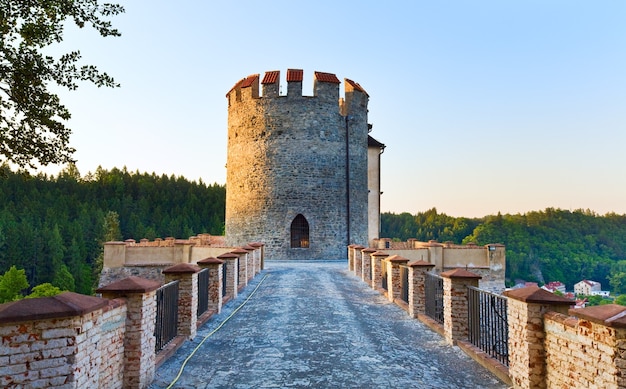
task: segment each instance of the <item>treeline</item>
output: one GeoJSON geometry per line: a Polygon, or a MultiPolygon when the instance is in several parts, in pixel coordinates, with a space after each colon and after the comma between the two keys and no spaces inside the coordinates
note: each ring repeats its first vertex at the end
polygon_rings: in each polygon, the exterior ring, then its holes
{"type": "Polygon", "coordinates": [[[512,215],[497,215],[474,219],[452,217],[439,213],[435,208],[415,215],[386,213],[381,215],[381,236],[401,239],[416,238],[422,241],[433,239],[440,242],[451,241],[458,244],[473,242],[480,245],[491,243],[506,244],[507,266],[506,272],[507,282],[510,286],[517,280],[534,281],[541,284],[552,281],[562,281],[570,291],[574,284],[583,279],[588,279],[601,282],[605,290],[611,289],[618,293],[626,293],[626,215],[609,214],[600,215],[588,210],[571,211],[549,208],[545,210],[512,215]]]}
{"type": "Polygon", "coordinates": [[[69,166],[56,177],[40,174],[33,176],[23,172],[14,172],[6,166],[1,166],[0,173],[0,274],[6,272],[12,265],[25,270],[29,287],[49,283],[61,289],[91,294],[101,267],[103,241],[167,237],[186,238],[200,233],[223,234],[225,214],[225,186],[216,184],[208,185],[202,182],[191,182],[182,177],[130,172],[125,169],[106,170],[101,168],[82,177],[74,166],[69,166]]]}

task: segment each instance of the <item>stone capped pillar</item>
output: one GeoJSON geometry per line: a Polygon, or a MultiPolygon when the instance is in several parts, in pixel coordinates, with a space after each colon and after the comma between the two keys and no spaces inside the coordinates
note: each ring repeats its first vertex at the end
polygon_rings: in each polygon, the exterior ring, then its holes
{"type": "Polygon", "coordinates": [[[254,247],[249,245],[245,245],[241,248],[247,252],[246,258],[247,278],[248,282],[249,281],[256,275],[255,266],[254,255],[255,249],[254,247]]]}
{"type": "Polygon", "coordinates": [[[446,340],[449,344],[453,344],[456,339],[467,339],[469,333],[468,328],[468,286],[478,287],[481,276],[475,274],[463,269],[458,268],[439,274],[443,279],[444,333],[446,340]]]}
{"type": "MultiPolygon", "coordinates": [[[[55,296],[19,300],[0,305],[0,388],[29,388],[56,387],[73,388],[98,387],[101,377],[102,360],[109,356],[103,354],[99,346],[103,337],[101,329],[103,310],[109,302],[101,298],[83,295],[72,292],[64,292],[55,296]]],[[[107,382],[113,386],[121,386],[122,382],[107,382]]],[[[118,380],[122,376],[118,373],[118,380]]]]}
{"type": "Polygon", "coordinates": [[[354,273],[358,278],[363,279],[363,258],[365,257],[370,258],[370,254],[377,251],[375,248],[364,248],[359,250],[355,250],[354,267],[354,273]]]}
{"type": "Polygon", "coordinates": [[[247,251],[241,248],[236,248],[230,252],[238,256],[237,264],[238,270],[238,282],[237,287],[239,291],[246,286],[248,281],[247,272],[247,251]]]}
{"type": "Polygon", "coordinates": [[[96,290],[102,297],[110,299],[123,298],[127,305],[127,313],[124,346],[124,388],[147,388],[154,379],[156,358],[156,341],[154,336],[156,317],[156,290],[161,286],[159,282],[132,276],[105,286],[96,290]]]}
{"type": "Polygon", "coordinates": [[[386,258],[385,262],[387,262],[388,292],[388,299],[392,302],[396,299],[400,299],[402,290],[401,279],[400,265],[404,265],[408,263],[409,260],[399,255],[393,255],[386,258]]]}
{"type": "MultiPolygon", "coordinates": [[[[371,256],[372,252],[366,251],[362,252],[361,261],[361,272],[360,277],[362,281],[368,283],[366,284],[371,284],[371,280],[372,276],[371,271],[371,256]]],[[[358,273],[357,276],[359,276],[358,273]]]]}
{"type": "Polygon", "coordinates": [[[186,337],[191,340],[195,338],[197,330],[198,287],[198,272],[201,270],[199,266],[187,263],[182,263],[167,268],[162,272],[165,276],[165,284],[174,281],[178,281],[178,318],[177,333],[186,337]]]}
{"type": "Polygon", "coordinates": [[[355,250],[356,244],[351,244],[347,246],[348,260],[348,270],[350,271],[354,271],[354,264],[355,250]]]}
{"type": "Polygon", "coordinates": [[[239,272],[238,267],[238,262],[239,256],[236,254],[230,252],[219,255],[217,258],[225,262],[226,280],[226,300],[233,299],[237,298],[238,292],[238,276],[239,272]]]}
{"type": "Polygon", "coordinates": [[[263,254],[263,244],[259,242],[253,242],[248,245],[255,248],[254,256],[255,262],[255,275],[260,273],[263,268],[263,262],[262,264],[263,254]]]}
{"type": "Polygon", "coordinates": [[[370,254],[371,262],[371,273],[372,271],[371,287],[376,290],[382,289],[382,267],[384,263],[381,261],[390,255],[382,251],[376,251],[370,254]]]}
{"type": "Polygon", "coordinates": [[[435,265],[431,263],[421,260],[408,263],[409,271],[408,312],[411,317],[416,318],[420,315],[425,314],[426,299],[425,294],[425,290],[426,274],[433,269],[435,265]]]}
{"type": "Polygon", "coordinates": [[[546,353],[544,345],[545,334],[544,325],[544,314],[550,310],[558,313],[567,314],[569,306],[573,304],[573,301],[546,291],[538,287],[533,286],[503,292],[508,297],[507,308],[509,340],[509,374],[515,388],[546,388],[546,353]]]}
{"type": "MultiPolygon", "coordinates": [[[[223,271],[224,261],[221,260],[214,257],[210,257],[197,261],[197,265],[201,268],[208,268],[209,270],[208,301],[208,309],[214,311],[219,314],[221,312],[223,301],[222,299],[223,295],[223,271]]],[[[202,291],[198,292],[202,294],[202,291]]]]}

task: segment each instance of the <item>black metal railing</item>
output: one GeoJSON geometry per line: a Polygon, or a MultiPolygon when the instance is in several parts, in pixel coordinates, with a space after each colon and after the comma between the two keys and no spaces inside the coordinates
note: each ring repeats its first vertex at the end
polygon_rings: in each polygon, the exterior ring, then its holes
{"type": "Polygon", "coordinates": [[[173,281],[157,289],[156,294],[156,312],[155,335],[156,341],[155,350],[158,352],[173,339],[177,336],[178,308],[178,287],[179,281],[173,281]]]}
{"type": "Polygon", "coordinates": [[[222,297],[225,297],[227,293],[227,266],[225,262],[222,266],[222,297]]]}
{"type": "Polygon", "coordinates": [[[381,265],[381,285],[382,289],[387,290],[388,290],[388,282],[387,271],[387,267],[385,262],[382,262],[381,265]]]}
{"type": "Polygon", "coordinates": [[[407,266],[400,266],[401,284],[401,292],[400,296],[402,300],[408,303],[409,287],[408,277],[409,269],[407,266]]]}
{"type": "Polygon", "coordinates": [[[208,310],[209,300],[209,295],[208,291],[209,283],[209,269],[202,269],[198,274],[198,288],[197,311],[198,318],[208,310]]]}
{"type": "Polygon", "coordinates": [[[425,273],[425,311],[426,315],[442,325],[444,324],[443,301],[443,278],[431,273],[425,273]]]}
{"type": "Polygon", "coordinates": [[[503,364],[509,366],[508,343],[507,299],[503,296],[499,295],[473,287],[468,286],[468,319],[469,341],[474,345],[503,364]]]}

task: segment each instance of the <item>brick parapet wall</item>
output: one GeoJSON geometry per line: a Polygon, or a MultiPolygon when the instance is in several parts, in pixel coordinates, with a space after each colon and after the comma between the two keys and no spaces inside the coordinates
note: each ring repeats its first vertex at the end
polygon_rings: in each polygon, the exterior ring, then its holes
{"type": "Polygon", "coordinates": [[[226,291],[227,299],[233,299],[237,297],[238,293],[238,275],[239,273],[237,263],[239,258],[234,254],[225,253],[227,254],[218,256],[218,259],[224,260],[224,264],[226,271],[226,291]]]}
{"type": "Polygon", "coordinates": [[[248,281],[247,270],[247,258],[248,254],[246,253],[241,253],[237,255],[239,255],[238,262],[238,288],[240,289],[246,286],[248,281]]]}
{"type": "MultiPolygon", "coordinates": [[[[365,254],[362,249],[357,251],[355,251],[354,262],[354,268],[353,270],[355,275],[359,278],[361,278],[362,270],[362,258],[365,254]]],[[[368,249],[363,249],[366,250],[370,250],[368,249]]],[[[372,252],[374,251],[369,251],[372,252]]]]}
{"type": "Polygon", "coordinates": [[[544,313],[551,311],[566,313],[571,302],[567,300],[536,287],[530,287],[511,291],[505,293],[508,297],[507,308],[509,339],[509,374],[515,388],[546,388],[546,359],[544,321],[544,313]]]}
{"type": "Polygon", "coordinates": [[[361,272],[360,277],[362,281],[369,283],[371,282],[371,257],[370,253],[363,253],[361,263],[361,272]]]}
{"type": "MultiPolygon", "coordinates": [[[[580,309],[569,309],[572,301],[535,287],[506,291],[507,302],[509,366],[500,365],[497,360],[486,357],[480,353],[473,355],[470,346],[462,348],[514,388],[626,388],[626,307],[610,305],[580,309]]],[[[413,317],[417,317],[441,334],[450,343],[469,344],[461,341],[468,338],[468,286],[478,287],[480,275],[471,273],[464,269],[457,269],[441,273],[444,283],[444,328],[423,315],[425,302],[425,275],[435,265],[425,261],[409,262],[409,296],[408,313],[413,317]]],[[[376,258],[387,268],[389,290],[387,294],[390,300],[401,305],[394,292],[400,285],[400,271],[395,273],[392,258],[370,254],[376,275],[376,258]]]]}
{"type": "Polygon", "coordinates": [[[152,291],[146,293],[131,295],[126,299],[129,312],[133,313],[127,317],[126,324],[125,351],[125,367],[124,388],[146,388],[152,381],[154,377],[156,356],[155,349],[156,345],[154,336],[156,312],[156,291],[152,291]]]}
{"type": "MultiPolygon", "coordinates": [[[[546,364],[546,387],[551,388],[555,387],[622,388],[626,387],[626,331],[623,327],[624,323],[603,322],[602,318],[591,320],[571,316],[555,312],[547,312],[544,316],[546,364]]],[[[592,312],[588,315],[593,319],[598,313],[609,312],[614,318],[620,316],[626,309],[625,307],[611,306],[588,307],[583,311],[592,312]]],[[[584,316],[582,310],[570,310],[570,314],[584,316]]]]}
{"type": "Polygon", "coordinates": [[[124,342],[126,326],[127,307],[123,299],[109,300],[109,304],[103,310],[100,326],[101,332],[100,337],[100,341],[98,345],[99,351],[102,356],[99,372],[99,387],[121,387],[123,383],[124,371],[124,342]]]}
{"type": "Polygon", "coordinates": [[[188,264],[180,264],[164,270],[166,283],[174,281],[178,281],[178,313],[177,334],[184,336],[191,340],[195,338],[197,330],[198,287],[198,273],[200,270],[199,266],[188,264]]]}
{"type": "Polygon", "coordinates": [[[455,270],[442,273],[443,285],[444,332],[446,341],[451,344],[460,339],[465,340],[468,336],[468,286],[477,287],[479,282],[480,276],[462,269],[455,269],[455,270]]]}
{"type": "Polygon", "coordinates": [[[419,261],[408,264],[409,268],[408,283],[409,281],[408,292],[408,312],[411,317],[416,318],[420,315],[425,314],[426,297],[425,292],[426,274],[435,266],[431,264],[423,261],[419,261]]]}
{"type": "Polygon", "coordinates": [[[347,249],[348,266],[348,270],[350,271],[354,271],[354,264],[355,250],[355,246],[357,245],[349,245],[347,249]]]}
{"type": "MultiPolygon", "coordinates": [[[[201,268],[208,268],[209,273],[208,298],[208,310],[213,311],[219,314],[221,312],[223,301],[222,297],[223,295],[222,291],[223,285],[223,274],[224,262],[216,258],[208,258],[197,262],[201,268]]],[[[198,292],[202,294],[202,291],[198,292]]]]}
{"type": "Polygon", "coordinates": [[[126,303],[128,313],[125,322],[124,353],[124,378],[123,387],[133,389],[147,388],[152,381],[155,373],[156,353],[155,349],[156,341],[154,337],[156,317],[156,291],[161,285],[157,282],[136,277],[130,277],[123,280],[118,281],[97,290],[103,297],[111,299],[122,298],[126,303]]]}
{"type": "Polygon", "coordinates": [[[400,266],[402,265],[406,265],[408,261],[406,258],[396,255],[392,255],[394,256],[387,257],[384,261],[387,267],[387,281],[388,291],[387,296],[389,301],[393,302],[397,299],[401,299],[402,287],[401,271],[400,266]]]}
{"type": "Polygon", "coordinates": [[[107,301],[99,298],[66,292],[58,296],[23,300],[1,305],[0,314],[0,386],[9,388],[18,387],[74,388],[97,387],[101,385],[100,376],[102,357],[99,345],[106,341],[101,339],[102,313],[107,301]]]}
{"type": "Polygon", "coordinates": [[[371,269],[372,273],[371,286],[374,289],[380,289],[382,286],[382,267],[384,264],[383,259],[389,256],[386,253],[379,251],[370,254],[371,262],[371,269]]]}

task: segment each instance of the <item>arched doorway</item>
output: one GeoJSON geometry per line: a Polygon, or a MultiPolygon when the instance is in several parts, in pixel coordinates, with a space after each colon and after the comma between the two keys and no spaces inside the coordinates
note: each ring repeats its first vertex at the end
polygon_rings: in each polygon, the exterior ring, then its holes
{"type": "Polygon", "coordinates": [[[290,232],[291,240],[291,248],[309,248],[309,225],[307,220],[302,214],[298,214],[294,219],[291,224],[290,232]]]}

